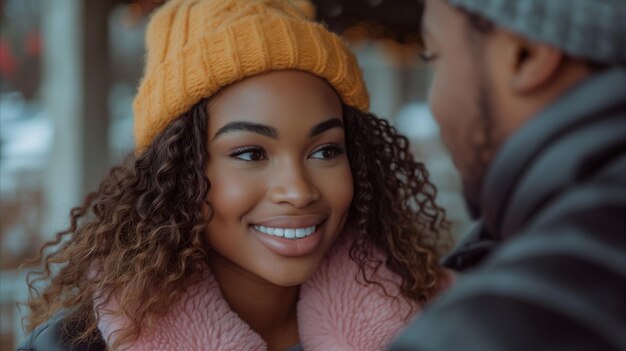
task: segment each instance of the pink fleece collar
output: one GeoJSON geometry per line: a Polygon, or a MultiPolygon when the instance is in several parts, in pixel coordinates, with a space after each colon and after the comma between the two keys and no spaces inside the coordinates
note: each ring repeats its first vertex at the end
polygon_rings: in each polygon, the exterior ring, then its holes
{"type": "MultiPolygon", "coordinates": [[[[316,272],[302,287],[298,304],[298,316],[300,341],[305,351],[352,350],[383,350],[406,324],[407,312],[415,314],[416,310],[401,299],[394,299],[386,296],[381,288],[372,284],[364,286],[356,282],[357,266],[349,257],[347,243],[338,242],[329,253],[316,272]]],[[[189,287],[186,293],[163,318],[159,319],[151,333],[143,335],[128,349],[139,351],[195,351],[200,350],[215,351],[268,350],[265,342],[228,307],[213,276],[208,271],[204,280],[189,287]]],[[[98,326],[108,344],[115,336],[112,332],[124,326],[125,320],[102,312],[98,326]]],[[[393,297],[398,291],[397,285],[399,278],[382,266],[376,278],[393,297]]],[[[115,302],[107,304],[104,310],[115,310],[115,302]]]]}

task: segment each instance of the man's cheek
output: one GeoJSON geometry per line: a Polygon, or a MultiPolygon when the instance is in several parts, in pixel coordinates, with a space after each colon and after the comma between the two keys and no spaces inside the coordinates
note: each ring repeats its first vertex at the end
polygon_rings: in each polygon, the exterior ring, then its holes
{"type": "Polygon", "coordinates": [[[454,121],[452,121],[454,114],[452,113],[450,104],[453,100],[448,92],[444,89],[444,85],[437,81],[434,81],[429,95],[429,105],[433,116],[439,125],[444,141],[450,132],[450,124],[454,121]]]}

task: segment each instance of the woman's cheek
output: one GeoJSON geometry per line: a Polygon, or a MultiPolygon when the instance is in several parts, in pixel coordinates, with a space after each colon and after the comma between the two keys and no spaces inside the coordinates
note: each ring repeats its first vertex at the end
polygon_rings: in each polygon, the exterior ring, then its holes
{"type": "Polygon", "coordinates": [[[345,162],[344,162],[328,171],[316,176],[319,180],[319,184],[318,188],[323,192],[324,196],[330,205],[335,211],[342,212],[337,214],[345,217],[353,199],[353,179],[349,164],[346,157],[345,162]]]}
{"type": "Polygon", "coordinates": [[[222,212],[219,210],[238,209],[248,206],[246,204],[254,201],[255,197],[264,183],[262,176],[254,172],[243,170],[230,168],[226,166],[221,167],[217,164],[207,174],[211,184],[211,189],[209,193],[209,201],[217,212],[222,212]]]}

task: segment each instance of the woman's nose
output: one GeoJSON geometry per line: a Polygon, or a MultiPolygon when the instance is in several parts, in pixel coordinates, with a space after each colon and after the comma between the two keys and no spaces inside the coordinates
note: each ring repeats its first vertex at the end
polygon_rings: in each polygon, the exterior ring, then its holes
{"type": "Polygon", "coordinates": [[[297,166],[291,165],[277,170],[277,174],[274,180],[274,183],[269,193],[270,198],[273,202],[278,203],[289,204],[296,208],[304,208],[320,199],[320,194],[318,190],[311,180],[311,177],[303,166],[297,166]]]}

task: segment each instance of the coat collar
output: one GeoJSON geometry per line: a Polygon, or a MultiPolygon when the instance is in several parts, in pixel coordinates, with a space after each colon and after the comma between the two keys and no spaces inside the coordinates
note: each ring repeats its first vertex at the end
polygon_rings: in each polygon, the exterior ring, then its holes
{"type": "MultiPolygon", "coordinates": [[[[349,257],[349,243],[344,240],[336,243],[314,274],[301,288],[298,311],[300,341],[305,351],[326,350],[381,350],[386,348],[393,338],[405,325],[418,308],[409,305],[403,299],[388,297],[398,295],[400,278],[381,265],[374,278],[382,284],[388,295],[376,284],[363,285],[354,280],[358,272],[357,265],[349,257]]],[[[221,293],[218,284],[208,269],[200,282],[189,287],[183,296],[164,317],[160,318],[150,333],[142,334],[129,350],[143,351],[152,350],[174,351],[197,350],[267,350],[265,342],[229,308],[221,293]]],[[[99,313],[99,329],[108,344],[116,337],[114,331],[124,327],[125,320],[108,312],[118,310],[113,298],[99,313]]]]}
{"type": "MultiPolygon", "coordinates": [[[[497,239],[503,239],[514,234],[528,218],[517,205],[519,197],[523,197],[533,203],[527,206],[529,214],[537,203],[539,203],[557,188],[567,184],[566,180],[574,176],[575,172],[563,166],[566,160],[557,159],[558,167],[546,167],[551,172],[543,180],[553,180],[553,186],[540,189],[535,187],[530,191],[520,190],[520,184],[528,177],[533,167],[539,165],[539,158],[547,155],[547,150],[554,149],[575,132],[592,124],[602,122],[598,115],[606,114],[623,108],[626,95],[626,70],[621,67],[591,76],[568,91],[556,101],[534,117],[518,132],[511,136],[498,152],[490,166],[482,190],[481,208],[486,229],[497,239]]],[[[584,159],[583,153],[587,153],[595,147],[575,145],[580,144],[581,139],[577,139],[572,145],[570,153],[579,154],[574,160],[584,159]]],[[[607,142],[600,137],[596,142],[601,144],[607,142]]]]}

